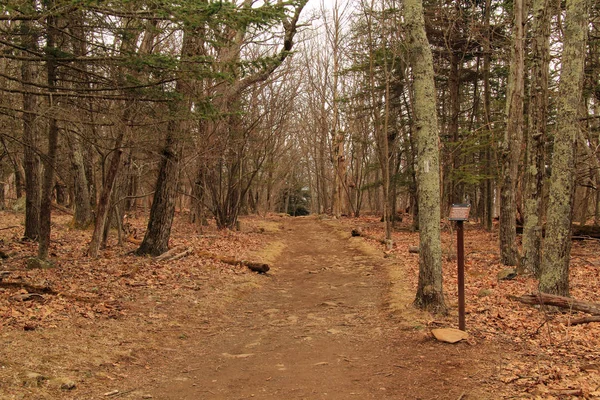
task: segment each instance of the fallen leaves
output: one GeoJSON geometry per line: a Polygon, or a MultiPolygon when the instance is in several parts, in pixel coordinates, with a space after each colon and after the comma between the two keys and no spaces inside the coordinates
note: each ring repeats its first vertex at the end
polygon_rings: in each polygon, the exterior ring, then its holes
{"type": "MultiPolygon", "coordinates": [[[[78,372],[78,383],[102,372],[112,380],[120,380],[122,367],[141,364],[143,368],[144,353],[152,348],[147,332],[157,330],[161,339],[167,335],[178,341],[186,339],[186,332],[181,332],[179,321],[184,320],[191,311],[196,318],[217,314],[242,291],[252,287],[259,278],[245,267],[225,264],[217,260],[195,256],[203,251],[239,259],[250,259],[253,252],[263,248],[273,237],[252,228],[245,232],[221,232],[212,227],[210,236],[197,235],[196,226],[178,217],[173,228],[170,247],[183,249],[184,255],[161,262],[149,257],[138,257],[130,254],[137,246],[126,240],[121,247],[112,233],[107,246],[97,259],[88,258],[85,253],[91,232],[70,229],[70,216],[55,215],[53,219],[51,251],[54,267],[49,269],[26,269],[27,260],[36,254],[38,244],[21,241],[22,229],[0,230],[0,247],[9,257],[1,261],[0,288],[0,336],[10,345],[4,348],[4,357],[0,362],[0,397],[9,397],[23,390],[23,383],[17,379],[21,371],[34,369],[47,376],[54,376],[52,369],[78,372]],[[131,339],[140,344],[135,357],[118,355],[131,339]],[[93,334],[101,328],[104,334],[93,334]]],[[[64,391],[70,389],[47,379],[40,383],[35,398],[58,398],[56,393],[48,395],[46,391],[64,391]]],[[[21,226],[23,215],[0,212],[4,223],[21,226]]],[[[143,235],[146,222],[144,218],[129,218],[130,223],[143,235]]],[[[126,392],[120,391],[109,397],[120,397],[126,392]]],[[[110,393],[106,390],[98,389],[96,393],[110,393]]]]}
{"type": "MultiPolygon", "coordinates": [[[[498,380],[512,388],[517,397],[527,393],[542,399],[563,398],[570,396],[597,397],[600,392],[600,376],[597,370],[587,365],[600,365],[600,322],[574,326],[571,322],[587,316],[569,309],[557,313],[511,301],[508,297],[537,292],[537,281],[531,277],[515,275],[500,263],[496,233],[484,231],[472,225],[467,225],[465,233],[465,249],[467,330],[474,338],[497,342],[518,352],[519,359],[506,358],[502,364],[498,380]]],[[[577,299],[597,302],[600,289],[600,243],[596,241],[574,241],[572,253],[576,255],[570,271],[571,295],[577,299]]],[[[394,261],[415,293],[417,284],[419,254],[406,251],[419,245],[418,233],[409,232],[408,226],[402,226],[392,234],[395,246],[392,252],[394,261]]],[[[455,254],[455,234],[445,229],[442,233],[444,284],[444,294],[450,310],[449,316],[435,322],[448,326],[457,324],[457,270],[456,261],[451,255],[455,254]]],[[[383,224],[373,217],[361,217],[360,219],[341,220],[349,232],[359,226],[364,236],[373,246],[385,251],[378,241],[369,239],[384,237],[383,224]]]]}
{"type": "MultiPolygon", "coordinates": [[[[245,258],[251,249],[258,248],[269,239],[258,233],[220,232],[204,237],[195,233],[195,226],[176,220],[171,247],[176,251],[163,258],[136,257],[129,254],[135,248],[131,242],[125,242],[122,248],[116,244],[116,238],[110,238],[107,247],[98,259],[83,257],[91,232],[71,230],[69,221],[71,216],[53,216],[52,252],[58,255],[52,260],[56,267],[49,269],[26,269],[26,262],[36,251],[36,243],[20,242],[20,235],[14,230],[0,231],[0,239],[9,250],[4,250],[11,256],[3,262],[0,284],[0,314],[4,326],[21,327],[34,321],[39,327],[50,326],[77,315],[90,319],[105,318],[119,318],[126,314],[125,304],[139,297],[147,290],[160,291],[210,291],[229,280],[236,280],[235,275],[247,273],[245,268],[225,264],[216,259],[194,258],[194,252],[209,252],[239,259],[245,258]],[[38,311],[41,302],[44,306],[44,312],[38,311]],[[164,259],[169,262],[157,262],[164,259]]],[[[128,218],[128,222],[139,232],[144,232],[145,219],[128,218]]],[[[10,224],[18,225],[23,215],[4,213],[10,224]]]]}

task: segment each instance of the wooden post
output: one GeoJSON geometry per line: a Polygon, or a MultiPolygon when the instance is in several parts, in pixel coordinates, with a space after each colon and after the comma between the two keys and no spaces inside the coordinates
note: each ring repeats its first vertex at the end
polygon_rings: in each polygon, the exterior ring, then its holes
{"type": "Polygon", "coordinates": [[[453,204],[450,211],[449,220],[457,222],[457,253],[458,275],[458,301],[459,323],[459,329],[465,332],[465,311],[464,270],[464,221],[468,220],[470,209],[470,204],[453,204]]]}
{"type": "Polygon", "coordinates": [[[464,280],[464,225],[462,220],[457,221],[457,252],[458,274],[458,300],[459,322],[459,329],[465,332],[465,303],[464,280]]]}

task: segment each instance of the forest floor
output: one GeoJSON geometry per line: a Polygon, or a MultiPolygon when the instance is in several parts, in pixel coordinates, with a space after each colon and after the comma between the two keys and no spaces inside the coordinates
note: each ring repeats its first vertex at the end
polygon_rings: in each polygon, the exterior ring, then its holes
{"type": "MultiPolygon", "coordinates": [[[[456,273],[452,232],[448,229],[443,233],[445,294],[450,311],[449,316],[432,316],[412,309],[418,270],[418,255],[409,253],[408,247],[418,245],[418,234],[403,230],[394,232],[395,248],[386,254],[376,240],[349,237],[351,228],[359,226],[372,237],[382,237],[382,225],[373,218],[331,220],[314,217],[293,218],[279,215],[243,219],[241,232],[219,232],[209,227],[201,234],[180,215],[174,228],[171,247],[192,248],[195,253],[174,261],[162,261],[128,254],[137,246],[127,241],[120,247],[113,238],[97,260],[84,256],[90,232],[69,229],[69,215],[53,217],[53,243],[51,251],[56,268],[45,270],[26,270],[26,259],[35,254],[35,244],[20,241],[23,215],[2,211],[0,229],[1,249],[9,256],[0,268],[11,272],[0,284],[0,399],[399,399],[600,398],[600,323],[572,326],[568,323],[577,313],[551,313],[509,300],[506,296],[535,292],[535,281],[528,276],[500,282],[496,276],[500,269],[495,235],[468,225],[465,236],[467,280],[467,327],[470,339],[453,345],[437,342],[430,334],[431,328],[456,326],[456,273]],[[270,263],[272,269],[265,276],[206,257],[206,253],[270,263]]],[[[596,302],[600,291],[600,244],[595,241],[574,242],[571,275],[572,296],[596,302]]],[[[142,233],[144,218],[131,218],[131,224],[142,233]]]]}

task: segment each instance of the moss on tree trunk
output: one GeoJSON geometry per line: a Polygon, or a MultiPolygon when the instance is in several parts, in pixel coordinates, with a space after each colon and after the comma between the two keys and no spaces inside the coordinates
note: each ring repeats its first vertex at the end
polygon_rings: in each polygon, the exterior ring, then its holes
{"type": "Polygon", "coordinates": [[[416,169],[418,189],[420,248],[419,256],[419,280],[415,303],[420,308],[435,312],[445,312],[446,308],[444,300],[442,284],[441,244],[440,231],[440,198],[439,143],[432,55],[426,35],[425,30],[422,0],[406,0],[405,5],[405,17],[410,49],[410,59],[414,80],[414,103],[416,126],[415,130],[417,148],[416,169]]]}
{"type": "Polygon", "coordinates": [[[575,174],[574,161],[575,144],[579,128],[578,111],[581,102],[584,66],[586,43],[587,9],[588,5],[586,0],[567,0],[567,8],[564,33],[564,48],[562,56],[562,68],[559,87],[557,126],[554,141],[554,151],[552,159],[552,173],[550,183],[550,195],[547,216],[547,225],[539,287],[541,292],[562,295],[569,295],[569,263],[570,259],[572,207],[574,194],[574,178],[575,174]]]}

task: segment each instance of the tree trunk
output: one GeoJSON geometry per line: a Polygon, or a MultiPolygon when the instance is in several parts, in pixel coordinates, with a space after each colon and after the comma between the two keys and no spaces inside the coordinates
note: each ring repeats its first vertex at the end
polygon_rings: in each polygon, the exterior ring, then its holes
{"type": "Polygon", "coordinates": [[[71,165],[73,182],[74,198],[74,226],[78,229],[85,229],[92,223],[92,213],[89,188],[85,172],[84,161],[82,153],[81,146],[77,137],[72,137],[69,142],[71,149],[71,165]]]}
{"type": "Polygon", "coordinates": [[[125,130],[130,129],[127,125],[127,117],[128,111],[125,110],[124,126],[120,131],[115,141],[115,148],[111,157],[109,167],[104,180],[102,190],[96,209],[96,216],[94,229],[88,250],[88,255],[93,258],[96,258],[102,242],[104,230],[110,208],[110,201],[114,185],[121,162],[121,157],[123,150],[122,145],[125,134],[125,130]]]}
{"type": "Polygon", "coordinates": [[[544,146],[546,141],[548,96],[549,55],[549,43],[551,10],[549,0],[534,0],[533,5],[532,59],[527,143],[524,184],[524,220],[522,241],[523,245],[523,255],[521,265],[522,270],[531,273],[539,277],[541,258],[542,234],[542,214],[541,203],[545,165],[544,146]]]}
{"type": "Polygon", "coordinates": [[[586,0],[567,0],[564,34],[564,48],[561,60],[562,64],[559,87],[557,125],[554,142],[554,151],[552,159],[552,172],[550,182],[550,196],[547,214],[547,226],[539,288],[540,292],[568,296],[569,292],[569,267],[571,243],[570,239],[575,176],[574,159],[575,145],[579,129],[578,110],[581,102],[587,31],[586,27],[588,22],[587,13],[588,5],[586,0]]]}
{"type": "Polygon", "coordinates": [[[484,225],[487,231],[492,231],[493,211],[493,204],[494,196],[492,186],[493,167],[492,166],[492,151],[490,148],[493,142],[493,133],[491,123],[491,100],[490,77],[491,51],[491,33],[490,28],[491,6],[491,0],[486,0],[485,5],[485,33],[484,46],[483,69],[484,101],[483,99],[484,109],[484,121],[489,138],[489,143],[485,150],[485,169],[487,176],[484,182],[483,192],[484,200],[484,225]]]}
{"type": "Polygon", "coordinates": [[[503,145],[502,154],[503,182],[500,193],[501,197],[500,222],[500,254],[501,262],[505,265],[518,265],[518,251],[516,241],[516,212],[517,208],[516,195],[518,184],[518,168],[521,158],[521,146],[523,134],[523,113],[524,77],[524,0],[515,0],[513,4],[514,10],[514,24],[513,45],[511,56],[510,72],[507,99],[507,123],[503,145]]]}
{"type": "MultiPolygon", "coordinates": [[[[38,153],[38,139],[34,126],[35,119],[34,115],[35,99],[33,94],[28,93],[28,87],[23,86],[24,91],[22,102],[23,114],[22,118],[23,124],[24,164],[26,201],[25,204],[25,229],[24,238],[31,240],[37,240],[39,237],[39,232],[41,199],[40,160],[38,153]]],[[[23,47],[32,50],[35,48],[36,39],[31,29],[30,21],[23,21],[21,27],[21,32],[23,39],[23,47]]],[[[28,61],[23,61],[21,65],[21,77],[24,82],[33,82],[33,76],[32,63],[28,61]]]]}
{"type": "Polygon", "coordinates": [[[136,251],[136,255],[148,255],[157,256],[168,250],[168,245],[175,209],[176,194],[178,183],[179,161],[181,149],[178,143],[179,122],[171,119],[168,123],[168,131],[165,145],[162,152],[162,157],[147,229],[143,240],[140,246],[136,251]]]}
{"type": "Polygon", "coordinates": [[[459,122],[460,110],[460,87],[461,83],[460,79],[461,67],[457,53],[452,47],[455,39],[452,38],[450,44],[450,66],[448,87],[449,95],[450,121],[448,127],[448,134],[452,139],[453,143],[450,147],[451,153],[451,166],[452,170],[449,175],[450,179],[450,189],[448,195],[448,206],[454,203],[461,203],[464,201],[463,184],[458,181],[458,172],[461,166],[460,147],[459,122]]]}
{"type": "MultiPolygon", "coordinates": [[[[90,188],[85,169],[85,158],[82,149],[82,145],[78,134],[72,134],[67,139],[70,153],[72,188],[74,211],[74,227],[77,229],[85,229],[93,222],[92,207],[92,203],[90,193],[90,188]]],[[[83,12],[79,11],[69,15],[69,37],[74,54],[78,57],[85,57],[87,49],[85,41],[80,39],[86,37],[86,32],[83,12]]],[[[78,63],[76,74],[78,74],[77,82],[73,85],[78,89],[85,90],[90,88],[89,75],[87,74],[88,66],[85,62],[78,63]]],[[[88,110],[82,110],[81,115],[81,120],[93,120],[91,100],[87,105],[88,110]]]]}
{"type": "Polygon", "coordinates": [[[52,198],[54,182],[58,143],[58,126],[57,121],[54,117],[56,110],[53,110],[56,101],[52,98],[52,93],[56,91],[57,75],[57,62],[54,54],[50,54],[51,51],[55,51],[57,30],[55,26],[57,18],[52,16],[47,18],[47,41],[46,45],[49,50],[46,55],[47,83],[50,94],[48,101],[49,108],[48,115],[50,115],[48,123],[48,151],[44,159],[44,174],[42,184],[42,193],[40,211],[38,258],[45,261],[48,257],[50,243],[52,198]]]}
{"type": "Polygon", "coordinates": [[[443,295],[442,278],[440,223],[440,189],[438,135],[436,97],[432,56],[425,30],[422,0],[405,0],[405,19],[409,42],[410,62],[414,78],[414,107],[416,128],[418,193],[420,245],[419,260],[419,279],[415,305],[420,308],[436,312],[445,312],[446,308],[443,295]]]}

